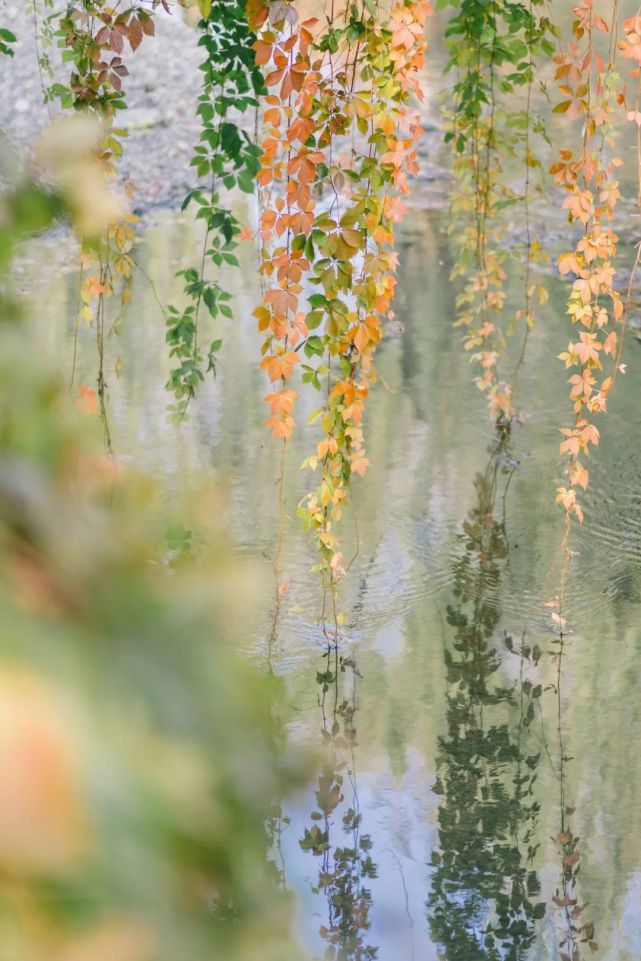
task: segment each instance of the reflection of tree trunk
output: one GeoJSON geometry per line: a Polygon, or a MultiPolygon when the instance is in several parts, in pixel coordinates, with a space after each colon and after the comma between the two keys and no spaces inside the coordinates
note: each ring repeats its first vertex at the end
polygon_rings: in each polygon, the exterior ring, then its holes
{"type": "Polygon", "coordinates": [[[526,733],[534,717],[534,704],[542,691],[524,676],[528,667],[536,665],[541,652],[522,641],[518,646],[507,636],[499,651],[494,639],[501,614],[498,593],[507,563],[508,549],[504,523],[494,517],[499,480],[510,476],[507,460],[508,432],[500,431],[486,468],[475,480],[477,499],[464,524],[461,536],[463,551],[454,565],[454,598],[446,617],[455,634],[444,652],[447,687],[447,733],[439,739],[438,776],[434,791],[442,796],[439,812],[439,850],[433,853],[432,889],[428,900],[430,931],[450,961],[481,959],[523,959],[534,940],[535,921],[544,915],[544,904],[533,900],[541,891],[533,863],[538,806],[533,796],[540,754],[528,754],[526,733]],[[509,687],[499,676],[503,652],[519,657],[518,680],[509,687]]]}
{"type": "Polygon", "coordinates": [[[420,332],[430,326],[435,334],[438,330],[449,340],[451,336],[451,328],[430,323],[431,318],[425,318],[422,312],[431,310],[426,306],[425,291],[438,291],[442,285],[441,266],[447,255],[443,232],[439,230],[440,216],[432,211],[426,211],[421,213],[415,212],[410,220],[400,228],[396,244],[401,266],[396,305],[396,311],[404,317],[405,333],[401,340],[401,366],[404,385],[416,380],[424,381],[428,368],[421,356],[420,346],[423,340],[420,332]],[[420,329],[415,329],[416,311],[420,310],[420,329]]]}

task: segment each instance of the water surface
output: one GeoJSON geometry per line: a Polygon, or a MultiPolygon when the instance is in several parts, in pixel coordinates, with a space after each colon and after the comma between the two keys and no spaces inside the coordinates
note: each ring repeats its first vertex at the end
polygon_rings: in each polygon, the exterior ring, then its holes
{"type": "MultiPolygon", "coordinates": [[[[263,427],[265,382],[257,366],[259,342],[250,313],[260,298],[253,252],[245,245],[242,276],[233,275],[235,320],[225,324],[218,380],[207,384],[181,429],[166,424],[164,320],[158,304],[179,301],[180,285],[173,272],[194,257],[200,240],[188,220],[160,213],[144,230],[131,300],[106,348],[111,428],[116,456],[168,478],[168,494],[204,478],[216,488],[238,552],[252,558],[264,576],[262,614],[246,644],[253,659],[283,676],[292,710],[290,737],[320,749],[317,776],[299,796],[277,799],[269,826],[280,881],[296,893],[299,939],[313,955],[347,961],[377,957],[384,961],[561,958],[569,923],[599,947],[581,946],[581,957],[637,961],[641,955],[641,715],[638,696],[641,643],[641,562],[639,406],[641,348],[632,335],[626,345],[627,374],[617,382],[593,461],[584,525],[575,532],[565,600],[569,628],[558,691],[558,644],[547,602],[556,590],[551,569],[558,551],[564,518],[553,500],[564,467],[558,452],[559,430],[571,417],[563,366],[552,358],[567,345],[566,286],[550,276],[550,297],[529,340],[516,403],[522,415],[507,434],[492,427],[453,322],[455,293],[448,279],[452,256],[443,212],[415,209],[401,227],[398,312],[380,351],[381,380],[368,405],[365,426],[371,469],[355,483],[355,508],[344,515],[345,554],[354,559],[339,598],[346,625],[336,650],[320,629],[321,591],[312,572],[313,549],[297,525],[295,510],[311,479],[298,466],[316,442],[314,428],[302,428],[291,443],[286,466],[287,526],[282,558],[283,580],[288,583],[275,643],[268,643],[272,621],[271,560],[277,526],[278,449],[263,427]]],[[[29,294],[35,349],[51,351],[69,366],[77,281],[68,240],[57,235],[33,244],[17,275],[29,294]]],[[[95,382],[95,333],[84,326],[79,333],[77,382],[95,382]]],[[[515,299],[523,279],[517,264],[509,281],[515,299]]]]}

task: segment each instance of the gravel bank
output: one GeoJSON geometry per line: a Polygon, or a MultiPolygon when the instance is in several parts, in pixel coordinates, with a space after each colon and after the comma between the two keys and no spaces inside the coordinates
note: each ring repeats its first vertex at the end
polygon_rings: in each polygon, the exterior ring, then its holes
{"type": "MultiPolygon", "coordinates": [[[[195,180],[189,162],[199,135],[199,125],[195,112],[201,77],[198,66],[203,57],[197,45],[199,36],[196,30],[186,22],[179,7],[170,16],[160,8],[156,15],[156,36],[145,40],[134,54],[126,47],[126,63],[130,73],[124,83],[128,107],[118,118],[118,123],[129,131],[119,169],[134,180],[137,187],[134,203],[137,214],[145,215],[158,208],[177,209],[195,180]]],[[[25,11],[25,4],[16,0],[0,1],[0,24],[9,27],[18,37],[14,58],[0,58],[0,127],[20,153],[28,152],[49,120],[49,112],[44,104],[36,51],[34,21],[25,11]]],[[[433,161],[442,151],[442,136],[436,119],[438,112],[432,99],[426,133],[420,147],[422,170],[413,192],[412,205],[420,207],[442,207],[447,198],[449,175],[443,166],[435,166],[433,161]]],[[[60,62],[59,52],[55,49],[48,51],[61,80],[68,74],[68,67],[60,62]]],[[[51,117],[60,112],[56,105],[51,105],[51,117]]]]}
{"type": "MultiPolygon", "coordinates": [[[[138,189],[134,202],[138,212],[146,212],[155,207],[179,207],[187,190],[194,183],[189,161],[200,130],[195,112],[200,83],[199,63],[203,55],[197,47],[198,33],[184,21],[180,9],[170,16],[160,9],[156,17],[156,36],[145,40],[135,53],[127,49],[126,62],[131,75],[124,80],[128,109],[122,112],[119,123],[129,131],[119,169],[134,179],[138,189]]],[[[0,61],[0,127],[20,153],[28,151],[49,121],[49,114],[44,104],[37,60],[33,22],[25,12],[24,4],[11,1],[0,5],[0,24],[9,27],[18,37],[14,58],[3,57],[0,61]]],[[[52,104],[51,115],[59,114],[59,108],[52,104]]],[[[57,62],[56,71],[65,67],[57,62]]],[[[51,53],[57,61],[57,51],[51,53]]]]}

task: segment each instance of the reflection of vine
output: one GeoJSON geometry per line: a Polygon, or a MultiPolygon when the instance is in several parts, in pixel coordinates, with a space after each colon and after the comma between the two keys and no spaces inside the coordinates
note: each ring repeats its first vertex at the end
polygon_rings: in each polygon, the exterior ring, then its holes
{"type": "Polygon", "coordinates": [[[533,796],[540,754],[527,750],[527,733],[535,715],[534,707],[542,690],[525,677],[525,669],[537,665],[541,651],[523,641],[516,647],[511,637],[505,637],[505,648],[519,659],[519,676],[514,688],[498,683],[501,655],[493,640],[500,617],[497,593],[508,553],[504,523],[494,518],[498,481],[507,454],[508,433],[501,431],[485,472],[476,477],[477,500],[466,520],[462,537],[464,552],[454,566],[454,603],[448,607],[447,620],[454,629],[454,638],[444,652],[447,682],[447,734],[439,739],[438,777],[434,790],[443,797],[438,814],[440,850],[433,854],[432,890],[429,899],[431,935],[443,946],[446,958],[523,959],[533,942],[535,921],[545,915],[544,903],[535,900],[541,889],[532,864],[537,848],[534,835],[540,807],[533,796]],[[508,721],[516,713],[516,725],[508,721]]]}
{"type": "MultiPolygon", "coordinates": [[[[284,830],[290,823],[290,818],[283,814],[282,796],[278,795],[272,798],[267,818],[265,823],[268,842],[267,862],[268,870],[273,882],[286,890],[287,885],[284,854],[282,840],[284,830]]],[[[268,748],[272,761],[273,768],[277,770],[279,766],[279,758],[283,754],[286,743],[286,735],[282,719],[276,709],[272,706],[266,725],[268,748]]],[[[271,662],[269,668],[271,676],[271,662]]]]}
{"type": "MultiPolygon", "coordinates": [[[[271,798],[269,811],[265,823],[268,846],[267,854],[268,870],[273,882],[286,890],[287,880],[283,842],[284,829],[290,824],[290,818],[283,813],[283,796],[279,794],[271,798]]],[[[272,761],[272,766],[276,771],[279,767],[280,760],[287,738],[285,727],[276,700],[270,704],[269,714],[265,726],[267,745],[272,761]]],[[[275,678],[274,665],[274,644],[278,627],[279,604],[274,614],[271,633],[266,652],[266,666],[268,675],[273,682],[275,678]]]]}
{"type": "Polygon", "coordinates": [[[559,853],[561,882],[552,899],[555,906],[560,910],[563,920],[563,936],[561,942],[561,961],[580,961],[584,956],[580,947],[587,944],[592,952],[597,950],[594,922],[582,917],[587,905],[579,903],[577,879],[580,868],[581,854],[578,846],[579,840],[572,830],[572,819],[575,809],[567,802],[567,779],[566,766],[570,759],[567,754],[563,721],[562,687],[563,681],[563,659],[566,655],[566,637],[561,629],[553,644],[552,659],[556,667],[556,679],[553,688],[556,699],[558,766],[555,770],[559,787],[559,830],[553,839],[559,853]]]}
{"type": "Polygon", "coordinates": [[[370,927],[369,913],[372,901],[370,891],[363,882],[376,876],[376,867],[369,852],[372,846],[370,836],[361,833],[362,819],[359,806],[354,757],[356,738],[355,716],[356,710],[356,680],[359,675],[353,659],[340,655],[336,644],[329,644],[324,654],[324,669],[317,674],[317,682],[320,686],[319,700],[323,722],[322,733],[326,751],[315,794],[316,806],[311,815],[311,825],[305,828],[300,847],[320,859],[318,884],[314,889],[315,893],[323,893],[327,901],[327,923],[321,926],[320,935],[329,944],[324,957],[329,961],[370,961],[376,957],[378,948],[366,943],[365,933],[370,927]],[[347,843],[332,847],[332,836],[339,810],[343,829],[348,837],[347,843]],[[351,699],[340,697],[340,680],[348,670],[352,672],[353,684],[351,699]],[[351,803],[345,804],[344,786],[346,774],[353,789],[351,803]],[[326,708],[328,697],[331,701],[331,709],[326,708]]]}

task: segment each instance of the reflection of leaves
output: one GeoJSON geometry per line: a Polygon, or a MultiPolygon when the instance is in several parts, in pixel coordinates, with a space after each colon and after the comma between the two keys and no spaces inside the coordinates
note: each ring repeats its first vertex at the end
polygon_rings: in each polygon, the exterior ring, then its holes
{"type": "Polygon", "coordinates": [[[318,826],[314,825],[311,829],[305,829],[304,836],[299,842],[302,850],[311,852],[317,857],[329,848],[328,837],[328,832],[321,830],[318,826]]]}
{"type": "Polygon", "coordinates": [[[339,693],[340,680],[349,668],[355,677],[361,677],[352,658],[343,658],[335,647],[330,647],[324,652],[325,670],[317,672],[316,680],[320,688],[320,702],[323,712],[322,734],[326,749],[326,758],[318,778],[318,785],[315,794],[317,808],[310,815],[311,825],[305,828],[303,836],[299,841],[301,849],[321,858],[317,885],[312,889],[315,894],[323,893],[327,901],[327,923],[320,926],[319,933],[327,945],[323,961],[372,961],[377,955],[377,948],[366,943],[364,933],[370,929],[369,913],[372,901],[371,894],[362,881],[376,878],[376,866],[370,854],[372,843],[370,836],[360,833],[362,817],[359,811],[352,749],[356,741],[355,717],[356,707],[354,700],[341,699],[339,693]],[[350,766],[349,777],[353,791],[351,803],[344,809],[344,773],[348,764],[348,757],[350,766]],[[333,847],[332,838],[336,825],[335,817],[340,814],[340,827],[349,843],[333,847]],[[333,690],[334,706],[330,717],[326,718],[324,713],[325,701],[329,690],[333,690]]]}
{"type": "Polygon", "coordinates": [[[581,856],[578,847],[579,838],[574,835],[568,824],[571,808],[564,808],[563,827],[552,839],[559,849],[561,857],[561,887],[552,898],[553,903],[564,913],[564,935],[559,945],[567,950],[572,961],[580,961],[584,956],[581,950],[581,944],[587,944],[592,952],[599,948],[594,940],[595,930],[594,924],[591,920],[581,925],[575,923],[583,913],[588,904],[579,905],[576,890],[577,877],[580,867],[581,856]]]}
{"type": "Polygon", "coordinates": [[[507,438],[503,433],[493,451],[486,471],[475,478],[476,500],[465,521],[461,537],[462,553],[454,564],[454,602],[447,607],[447,621],[453,634],[444,651],[447,687],[447,732],[439,739],[438,776],[433,789],[442,799],[439,809],[439,847],[432,857],[433,875],[429,900],[431,936],[442,945],[446,959],[520,959],[534,941],[534,922],[544,916],[546,905],[535,900],[540,890],[538,878],[530,865],[537,849],[535,830],[539,807],[532,794],[540,755],[525,753],[525,733],[534,716],[534,701],[542,690],[523,677],[525,664],[535,665],[540,655],[522,643],[519,648],[506,636],[499,650],[493,639],[500,618],[499,589],[509,550],[503,523],[494,517],[498,476],[507,438]],[[520,676],[516,688],[498,680],[502,649],[519,658],[520,676]]]}
{"type": "Polygon", "coordinates": [[[318,684],[323,686],[325,691],[329,690],[329,686],[334,682],[335,678],[334,674],[330,670],[323,672],[317,672],[316,679],[318,684]]]}
{"type": "Polygon", "coordinates": [[[325,816],[329,816],[343,800],[342,789],[343,778],[333,771],[326,771],[319,777],[319,786],[316,792],[317,805],[325,816]]]}

